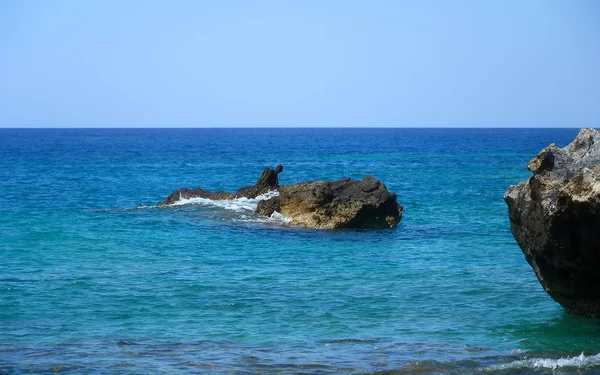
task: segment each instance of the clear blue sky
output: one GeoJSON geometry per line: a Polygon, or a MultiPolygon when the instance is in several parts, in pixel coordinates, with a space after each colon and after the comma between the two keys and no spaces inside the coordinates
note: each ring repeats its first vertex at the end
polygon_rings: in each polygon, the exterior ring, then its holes
{"type": "Polygon", "coordinates": [[[0,0],[0,127],[163,127],[278,126],[451,126],[600,127],[600,0],[563,1],[543,0],[402,1],[300,0],[245,1],[57,0],[0,0]]]}

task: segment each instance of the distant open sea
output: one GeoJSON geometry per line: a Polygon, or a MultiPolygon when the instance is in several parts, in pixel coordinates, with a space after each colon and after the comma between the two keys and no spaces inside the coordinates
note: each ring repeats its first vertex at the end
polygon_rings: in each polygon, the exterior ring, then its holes
{"type": "Polygon", "coordinates": [[[563,147],[576,136],[577,129],[11,129],[0,129],[0,374],[390,374],[470,373],[483,374],[600,373],[600,322],[568,315],[544,292],[510,232],[503,194],[509,185],[528,179],[527,162],[551,142],[563,147]],[[281,185],[308,180],[374,175],[396,193],[405,215],[397,229],[369,231],[322,231],[283,227],[275,221],[255,217],[246,201],[222,205],[196,204],[162,208],[153,207],[179,186],[231,191],[254,183],[263,169],[282,164],[281,185]]]}

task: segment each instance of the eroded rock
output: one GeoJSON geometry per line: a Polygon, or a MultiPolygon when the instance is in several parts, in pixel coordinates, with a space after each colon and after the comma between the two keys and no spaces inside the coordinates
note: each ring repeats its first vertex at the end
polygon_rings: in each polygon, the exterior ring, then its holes
{"type": "Polygon", "coordinates": [[[229,193],[222,191],[211,192],[198,188],[180,188],[171,194],[163,201],[157,204],[158,207],[168,206],[178,202],[184,199],[201,198],[215,200],[225,200],[237,198],[255,198],[270,191],[278,189],[279,184],[278,179],[278,175],[284,168],[279,164],[275,169],[265,168],[261,174],[255,185],[243,187],[234,193],[229,193]]]}
{"type": "Polygon", "coordinates": [[[369,175],[362,180],[342,179],[335,181],[315,181],[279,186],[278,174],[284,169],[280,164],[275,169],[267,168],[263,171],[256,184],[242,188],[234,193],[207,191],[199,188],[191,189],[185,188],[177,190],[168,196],[166,200],[158,204],[159,207],[171,205],[184,199],[201,198],[216,200],[243,198],[255,199],[270,191],[278,190],[278,195],[258,202],[255,214],[271,217],[276,212],[285,216],[289,225],[321,229],[352,228],[393,228],[400,222],[402,215],[402,206],[397,203],[395,194],[388,191],[384,184],[369,175]]]}
{"type": "Polygon", "coordinates": [[[261,175],[258,179],[255,185],[243,187],[233,194],[233,198],[238,198],[242,197],[249,198],[255,198],[279,187],[278,174],[283,171],[282,165],[278,165],[275,169],[267,168],[263,171],[261,175]]]}
{"type": "Polygon", "coordinates": [[[353,228],[393,228],[399,223],[402,217],[402,206],[397,203],[395,194],[389,192],[383,183],[370,176],[366,176],[362,181],[349,179],[342,179],[335,181],[320,181],[304,182],[292,185],[284,185],[279,188],[279,196],[259,203],[256,212],[263,215],[269,216],[274,212],[278,212],[290,219],[290,224],[300,226],[322,229],[353,228]]]}
{"type": "Polygon", "coordinates": [[[528,181],[509,187],[504,197],[508,207],[511,230],[526,258],[546,292],[570,313],[592,317],[600,317],[600,133],[593,129],[582,129],[572,143],[561,149],[552,144],[541,151],[526,167],[533,173],[528,181]]]}

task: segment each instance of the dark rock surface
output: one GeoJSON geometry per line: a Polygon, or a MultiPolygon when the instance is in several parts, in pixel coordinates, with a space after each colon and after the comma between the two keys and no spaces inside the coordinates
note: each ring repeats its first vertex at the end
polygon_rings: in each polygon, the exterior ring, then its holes
{"type": "Polygon", "coordinates": [[[174,204],[182,199],[201,198],[216,200],[225,200],[244,197],[247,198],[254,198],[271,190],[276,190],[278,187],[278,175],[283,169],[282,165],[278,165],[275,170],[269,168],[265,168],[255,185],[243,187],[233,194],[222,191],[212,192],[204,190],[200,188],[181,188],[170,194],[165,201],[158,203],[157,207],[162,207],[174,204]]]}
{"type": "Polygon", "coordinates": [[[268,216],[274,212],[278,212],[290,219],[290,224],[300,226],[322,229],[353,228],[393,228],[400,222],[402,215],[402,206],[398,204],[394,193],[389,193],[384,184],[369,175],[362,180],[341,179],[336,181],[316,181],[280,186],[279,191],[279,196],[260,202],[257,208],[256,213],[268,216]]]}
{"type": "Polygon", "coordinates": [[[243,187],[233,194],[221,191],[211,192],[199,188],[191,189],[185,188],[179,189],[169,195],[165,201],[158,203],[159,207],[167,206],[176,203],[182,199],[201,198],[217,200],[225,200],[245,197],[253,199],[273,190],[279,190],[279,195],[266,200],[259,201],[255,213],[264,216],[270,216],[277,212],[288,218],[291,225],[322,229],[351,228],[393,228],[401,221],[403,207],[397,203],[395,194],[389,192],[383,183],[370,176],[366,176],[362,181],[347,179],[343,179],[336,181],[318,181],[304,182],[292,185],[279,186],[278,174],[284,169],[280,164],[274,169],[267,168],[263,171],[256,184],[252,186],[243,187]]]}
{"type": "Polygon", "coordinates": [[[270,168],[266,168],[262,173],[255,185],[243,187],[233,194],[233,198],[238,198],[242,197],[251,198],[255,198],[260,195],[267,193],[269,191],[277,189],[279,185],[278,176],[283,170],[282,165],[278,165],[274,170],[270,168]]]}
{"type": "Polygon", "coordinates": [[[281,212],[280,199],[278,195],[269,199],[259,201],[256,209],[254,213],[264,216],[271,216],[275,212],[281,212]]]}
{"type": "Polygon", "coordinates": [[[504,197],[508,207],[511,230],[526,258],[546,292],[570,313],[591,317],[600,317],[600,133],[593,129],[582,129],[574,141],[561,150],[554,143],[541,151],[526,167],[533,173],[528,181],[509,187],[504,197]]]}

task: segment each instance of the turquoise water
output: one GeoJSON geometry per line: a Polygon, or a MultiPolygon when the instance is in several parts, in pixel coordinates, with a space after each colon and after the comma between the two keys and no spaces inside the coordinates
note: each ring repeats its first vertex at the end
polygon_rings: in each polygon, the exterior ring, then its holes
{"type": "Polygon", "coordinates": [[[324,129],[13,130],[0,130],[0,373],[100,373],[113,374],[264,373],[347,374],[370,373],[575,373],[600,371],[600,325],[597,321],[568,316],[542,289],[510,233],[503,194],[507,187],[529,177],[525,164],[551,142],[564,146],[575,137],[578,129],[324,129]],[[404,218],[397,229],[377,231],[320,231],[283,227],[279,223],[255,217],[240,201],[228,207],[200,204],[161,208],[151,207],[179,187],[233,190],[254,183],[263,168],[283,164],[280,183],[372,175],[383,181],[404,207],[404,218]]]}

